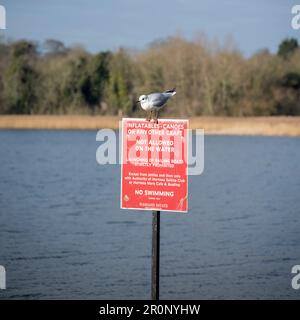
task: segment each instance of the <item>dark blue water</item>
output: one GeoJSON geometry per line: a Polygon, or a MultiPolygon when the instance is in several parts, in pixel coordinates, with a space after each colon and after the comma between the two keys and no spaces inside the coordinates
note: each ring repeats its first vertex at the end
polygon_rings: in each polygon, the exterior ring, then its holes
{"type": "MultiPolygon", "coordinates": [[[[0,298],[21,298],[38,299],[42,298],[111,299],[150,298],[151,234],[151,213],[146,211],[125,211],[119,209],[120,167],[116,165],[101,166],[96,163],[95,154],[99,143],[95,142],[96,131],[0,131],[0,265],[5,266],[7,274],[7,289],[0,291],[0,298]]],[[[161,222],[161,299],[214,299],[218,298],[233,299],[300,298],[300,292],[291,288],[291,267],[300,263],[300,138],[207,136],[205,140],[205,167],[203,175],[189,178],[189,214],[162,213],[161,222]]]]}

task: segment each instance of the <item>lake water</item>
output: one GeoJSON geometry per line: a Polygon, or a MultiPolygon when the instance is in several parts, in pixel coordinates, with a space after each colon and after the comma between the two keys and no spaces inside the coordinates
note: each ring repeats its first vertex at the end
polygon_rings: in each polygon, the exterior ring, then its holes
{"type": "MultiPolygon", "coordinates": [[[[0,291],[0,298],[54,299],[58,298],[95,299],[150,299],[151,263],[151,213],[146,211],[128,211],[119,209],[120,167],[116,165],[101,166],[96,163],[95,155],[98,144],[95,131],[1,131],[0,132],[0,264],[6,268],[8,289],[0,291]]],[[[202,176],[192,176],[189,180],[189,214],[161,213],[161,299],[249,299],[283,298],[300,299],[300,292],[291,288],[291,267],[300,263],[300,139],[284,137],[255,137],[205,136],[205,168],[202,176]]]]}

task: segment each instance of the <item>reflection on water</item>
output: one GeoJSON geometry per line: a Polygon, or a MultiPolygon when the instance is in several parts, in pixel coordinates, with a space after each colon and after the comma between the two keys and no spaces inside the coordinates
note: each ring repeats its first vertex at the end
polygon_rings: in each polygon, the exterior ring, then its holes
{"type": "MultiPolygon", "coordinates": [[[[95,140],[96,132],[88,131],[0,131],[0,264],[5,266],[7,274],[7,290],[0,292],[0,298],[27,298],[130,299],[150,298],[151,235],[151,214],[146,211],[125,211],[119,209],[120,166],[100,166],[96,163],[95,154],[98,145],[95,140]]],[[[234,137],[208,136],[205,140],[205,170],[201,176],[192,176],[189,180],[190,203],[189,214],[171,213],[162,213],[161,224],[161,299],[256,298],[300,298],[300,292],[291,288],[291,266],[300,263],[300,166],[300,138],[234,137]]]]}

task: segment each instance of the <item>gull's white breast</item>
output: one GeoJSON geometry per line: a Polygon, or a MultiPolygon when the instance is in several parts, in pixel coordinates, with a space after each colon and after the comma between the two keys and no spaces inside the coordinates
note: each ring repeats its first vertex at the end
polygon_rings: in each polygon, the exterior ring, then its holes
{"type": "Polygon", "coordinates": [[[141,105],[142,109],[144,109],[145,111],[149,111],[154,108],[151,106],[150,105],[148,99],[145,101],[141,101],[141,105]]]}

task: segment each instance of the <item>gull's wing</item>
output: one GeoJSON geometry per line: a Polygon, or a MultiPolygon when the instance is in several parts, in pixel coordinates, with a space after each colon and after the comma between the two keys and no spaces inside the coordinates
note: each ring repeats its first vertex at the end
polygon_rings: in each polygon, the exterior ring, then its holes
{"type": "Polygon", "coordinates": [[[159,107],[163,106],[166,102],[168,100],[169,96],[163,93],[153,93],[148,95],[148,98],[151,106],[159,107]]]}

